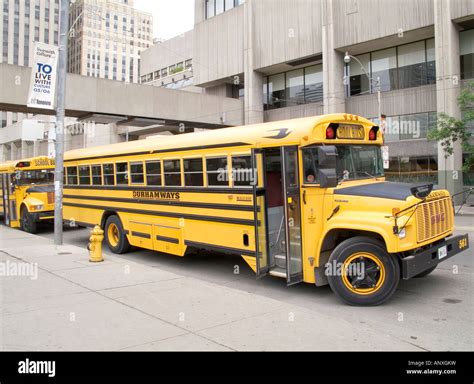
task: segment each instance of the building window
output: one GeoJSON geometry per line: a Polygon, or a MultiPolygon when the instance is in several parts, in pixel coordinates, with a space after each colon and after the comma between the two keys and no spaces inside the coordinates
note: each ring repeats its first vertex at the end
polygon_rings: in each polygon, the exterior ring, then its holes
{"type": "Polygon", "coordinates": [[[165,77],[168,76],[168,68],[163,68],[161,71],[161,77],[165,77]]]}
{"type": "Polygon", "coordinates": [[[224,12],[224,0],[215,0],[215,15],[218,15],[224,12]]]}
{"type": "Polygon", "coordinates": [[[181,164],[180,160],[166,160],[163,162],[164,168],[164,178],[166,186],[181,186],[181,164]]]}
{"type": "Polygon", "coordinates": [[[461,73],[461,79],[470,79],[474,78],[474,29],[460,32],[460,51],[461,73]]]}
{"type": "Polygon", "coordinates": [[[144,170],[143,163],[141,162],[138,162],[134,163],[130,163],[130,168],[131,184],[144,184],[144,170]]]}
{"type": "Polygon", "coordinates": [[[91,177],[90,170],[90,166],[79,166],[79,184],[82,185],[90,185],[91,183],[91,177]]]}
{"type": "Polygon", "coordinates": [[[93,165],[92,168],[92,184],[95,185],[102,185],[102,167],[99,165],[93,165]]]}
{"type": "MultiPolygon", "coordinates": [[[[380,87],[381,91],[387,91],[397,89],[397,67],[396,48],[390,48],[384,50],[373,52],[371,55],[371,66],[372,78],[375,80],[380,77],[380,87]]],[[[376,84],[373,82],[372,92],[374,92],[376,84]]]]}
{"type": "Polygon", "coordinates": [[[210,18],[214,16],[215,16],[215,0],[206,0],[206,18],[210,18]]]}
{"type": "Polygon", "coordinates": [[[227,163],[227,157],[218,157],[214,158],[206,158],[207,176],[207,180],[208,186],[229,186],[227,163]]]}
{"type": "Polygon", "coordinates": [[[162,184],[161,173],[161,163],[158,159],[158,161],[152,161],[146,162],[146,167],[147,185],[154,186],[161,186],[162,184]]]}
{"type": "Polygon", "coordinates": [[[184,167],[184,172],[185,186],[204,186],[203,173],[203,163],[202,158],[197,158],[195,159],[183,159],[184,167]]]}
{"type": "Polygon", "coordinates": [[[117,185],[128,185],[128,163],[117,163],[116,166],[116,181],[117,185]]]}
{"type": "Polygon", "coordinates": [[[187,70],[191,70],[192,68],[192,59],[189,59],[185,61],[185,69],[187,70]]]}
{"type": "Polygon", "coordinates": [[[286,106],[290,106],[302,104],[304,103],[304,69],[297,69],[299,70],[290,71],[286,73],[286,92],[285,96],[286,102],[286,106]]]}
{"type": "Polygon", "coordinates": [[[427,74],[425,45],[425,41],[422,41],[400,46],[397,51],[398,64],[399,86],[401,89],[406,88],[415,87],[427,84],[427,74]]]}
{"type": "Polygon", "coordinates": [[[268,91],[269,99],[268,103],[269,109],[276,108],[281,108],[286,106],[285,99],[285,74],[284,73],[280,74],[274,75],[268,77],[268,91]]]}
{"type": "Polygon", "coordinates": [[[104,164],[103,167],[103,171],[104,185],[115,185],[114,170],[114,165],[112,164],[104,164]]]}
{"type": "Polygon", "coordinates": [[[305,68],[305,94],[304,98],[306,103],[321,102],[323,99],[323,78],[322,65],[316,65],[309,67],[305,68]]]}
{"type": "Polygon", "coordinates": [[[232,9],[244,3],[245,0],[205,0],[205,15],[206,19],[208,19],[215,16],[232,9]]]}
{"type": "Polygon", "coordinates": [[[434,39],[428,39],[430,40],[426,40],[426,56],[427,78],[427,84],[435,84],[436,82],[436,66],[435,47],[435,43],[434,39]]]}

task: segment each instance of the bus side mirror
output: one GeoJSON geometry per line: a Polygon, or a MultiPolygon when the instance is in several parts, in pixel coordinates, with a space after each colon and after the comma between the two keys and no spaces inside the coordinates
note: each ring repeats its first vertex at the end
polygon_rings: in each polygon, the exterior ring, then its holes
{"type": "Polygon", "coordinates": [[[337,150],[335,146],[319,146],[318,149],[318,155],[319,169],[318,176],[321,188],[332,188],[337,187],[338,183],[337,176],[337,150]]]}
{"type": "Polygon", "coordinates": [[[421,200],[424,200],[430,194],[433,189],[434,185],[432,184],[428,184],[424,185],[421,185],[413,187],[410,190],[412,194],[412,195],[421,200]]]}

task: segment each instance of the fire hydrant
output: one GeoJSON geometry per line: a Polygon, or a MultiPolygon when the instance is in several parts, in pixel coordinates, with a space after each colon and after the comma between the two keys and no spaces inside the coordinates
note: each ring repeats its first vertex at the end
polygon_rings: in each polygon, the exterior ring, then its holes
{"type": "Polygon", "coordinates": [[[102,254],[102,242],[104,238],[104,232],[98,225],[93,228],[89,241],[88,248],[90,256],[89,261],[92,262],[103,262],[104,260],[102,254]]]}

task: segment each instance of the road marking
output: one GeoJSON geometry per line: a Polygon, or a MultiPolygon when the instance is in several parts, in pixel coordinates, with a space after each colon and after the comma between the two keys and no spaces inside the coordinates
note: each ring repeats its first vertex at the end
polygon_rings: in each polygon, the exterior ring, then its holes
{"type": "Polygon", "coordinates": [[[474,226],[455,226],[455,230],[470,231],[474,231],[474,226]]]}

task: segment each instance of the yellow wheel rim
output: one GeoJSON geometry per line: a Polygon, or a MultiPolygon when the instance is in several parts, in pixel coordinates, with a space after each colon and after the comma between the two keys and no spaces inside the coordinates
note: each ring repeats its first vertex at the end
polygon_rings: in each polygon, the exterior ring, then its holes
{"type": "Polygon", "coordinates": [[[378,291],[384,283],[386,274],[384,266],[381,260],[376,255],[365,252],[360,252],[352,255],[345,260],[342,267],[342,280],[346,288],[352,292],[361,295],[367,295],[372,294],[378,291]]]}
{"type": "Polygon", "coordinates": [[[112,223],[111,223],[108,228],[108,239],[109,243],[112,247],[116,247],[119,243],[119,230],[116,224],[112,223]]]}

